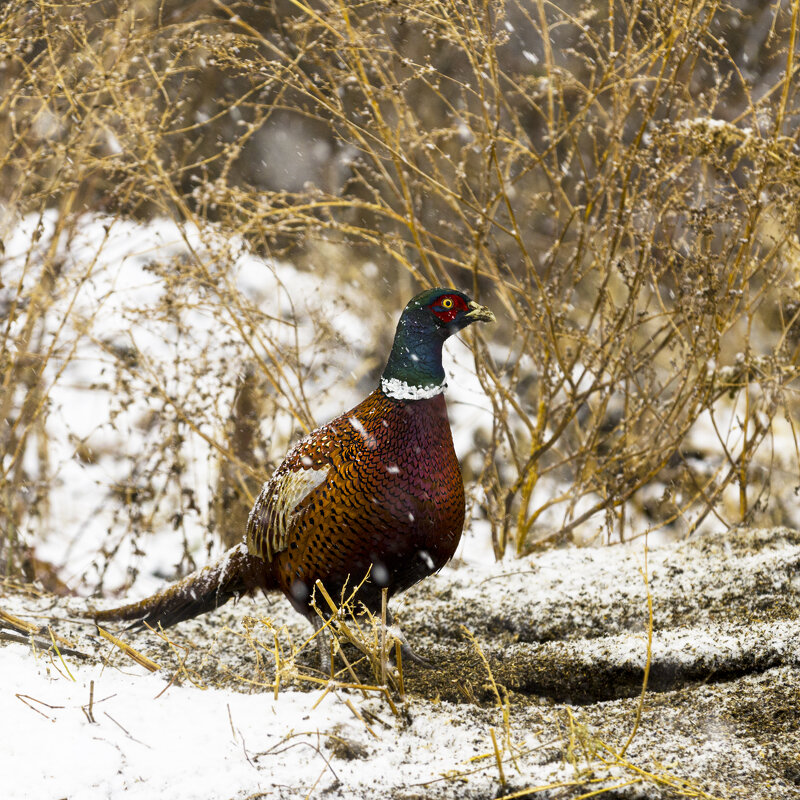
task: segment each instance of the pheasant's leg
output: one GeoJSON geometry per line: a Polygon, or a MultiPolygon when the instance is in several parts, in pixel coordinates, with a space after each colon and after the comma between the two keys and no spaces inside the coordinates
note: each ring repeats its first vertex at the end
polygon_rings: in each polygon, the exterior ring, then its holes
{"type": "Polygon", "coordinates": [[[316,639],[320,662],[320,669],[323,674],[327,676],[331,676],[331,640],[329,631],[325,626],[325,622],[319,615],[315,614],[311,619],[312,624],[316,632],[316,639]]]}
{"type": "Polygon", "coordinates": [[[400,648],[402,657],[415,663],[425,668],[431,669],[434,668],[434,664],[420,656],[412,649],[399,626],[395,625],[393,616],[387,607],[386,614],[387,624],[391,629],[391,633],[400,643],[400,648]]]}

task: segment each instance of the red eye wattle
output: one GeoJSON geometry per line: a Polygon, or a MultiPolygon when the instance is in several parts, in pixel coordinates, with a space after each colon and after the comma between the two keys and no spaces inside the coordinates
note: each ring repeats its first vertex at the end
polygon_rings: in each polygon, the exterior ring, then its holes
{"type": "Polygon", "coordinates": [[[467,310],[468,307],[465,301],[458,295],[444,295],[431,304],[430,309],[439,319],[446,323],[452,322],[460,312],[467,310]]]}

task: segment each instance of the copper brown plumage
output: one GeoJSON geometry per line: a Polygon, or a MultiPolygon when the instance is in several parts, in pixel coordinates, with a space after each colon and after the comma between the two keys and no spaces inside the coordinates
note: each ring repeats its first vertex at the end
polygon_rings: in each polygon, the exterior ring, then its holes
{"type": "Polygon", "coordinates": [[[297,610],[318,625],[311,598],[318,580],[334,599],[359,587],[356,599],[374,612],[380,608],[382,588],[390,597],[440,569],[453,556],[461,536],[465,512],[463,483],[452,441],[444,397],[444,374],[441,364],[441,347],[446,338],[474,321],[495,319],[489,310],[455,290],[437,289],[418,294],[407,306],[399,322],[392,351],[379,387],[352,409],[298,441],[263,488],[251,512],[246,530],[246,543],[230,550],[218,561],[142,602],[91,614],[96,619],[132,620],[167,626],[217,607],[233,597],[256,590],[281,589],[297,610]]]}
{"type": "Polygon", "coordinates": [[[460,538],[464,520],[464,494],[459,465],[454,453],[443,394],[420,400],[391,399],[377,389],[355,408],[316,431],[296,445],[270,481],[265,486],[251,514],[247,532],[248,551],[271,562],[280,587],[298,611],[309,615],[309,599],[316,581],[320,579],[335,598],[347,582],[359,581],[372,570],[358,597],[373,610],[380,605],[380,588],[387,587],[391,596],[442,567],[452,556],[460,538]],[[308,477],[307,492],[300,500],[295,490],[298,475],[308,477]]]}

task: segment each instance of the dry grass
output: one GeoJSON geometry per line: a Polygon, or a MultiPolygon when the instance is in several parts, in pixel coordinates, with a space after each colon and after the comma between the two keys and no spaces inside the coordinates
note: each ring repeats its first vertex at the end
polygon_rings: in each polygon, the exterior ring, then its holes
{"type": "MultiPolygon", "coordinates": [[[[475,367],[495,413],[492,431],[480,431],[464,463],[478,514],[489,518],[496,554],[596,535],[610,542],[665,527],[685,536],[713,518],[725,525],[790,520],[797,455],[794,396],[800,308],[797,226],[800,198],[795,51],[798,7],[689,3],[366,2],[197,3],[113,2],[50,4],[12,1],[0,11],[4,91],[0,104],[0,195],[9,232],[20,217],[56,209],[55,228],[31,246],[21,276],[3,287],[0,508],[3,572],[35,574],[35,532],[54,524],[49,508],[48,392],[81,346],[74,301],[94,273],[92,260],[66,270],[62,257],[86,210],[139,219],[160,217],[203,231],[208,221],[251,251],[313,264],[320,285],[354,285],[364,302],[394,311],[417,283],[455,284],[485,298],[503,320],[489,342],[474,334],[475,367]],[[380,264],[378,282],[360,274],[370,261],[380,264]],[[296,143],[287,160],[282,130],[296,143]],[[714,432],[698,439],[698,421],[714,432]]],[[[213,375],[213,347],[206,366],[151,361],[142,353],[104,343],[122,406],[129,391],[146,389],[156,398],[145,448],[126,479],[107,488],[121,528],[135,541],[161,519],[196,514],[227,541],[235,539],[257,484],[293,433],[313,425],[314,404],[305,389],[327,330],[303,347],[261,335],[273,309],[246,301],[227,271],[230,254],[189,247],[189,259],[152,267],[166,298],[157,312],[188,336],[185,312],[201,297],[242,368],[222,374],[204,397],[171,391],[178,368],[213,375]],[[216,453],[211,501],[199,509],[185,473],[185,443],[200,439],[216,453]]],[[[76,444],[75,457],[91,461],[92,454],[76,444]]]]}

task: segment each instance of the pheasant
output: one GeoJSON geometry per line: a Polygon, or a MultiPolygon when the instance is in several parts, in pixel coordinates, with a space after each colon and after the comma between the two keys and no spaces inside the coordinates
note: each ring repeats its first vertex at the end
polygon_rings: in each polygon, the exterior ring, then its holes
{"type": "MultiPolygon", "coordinates": [[[[442,346],[446,339],[474,322],[496,320],[492,312],[459,291],[439,288],[421,292],[408,303],[398,323],[393,346],[378,387],[355,407],[309,434],[294,446],[260,492],[248,520],[245,541],[225,553],[219,560],[140,602],[86,614],[97,621],[113,620],[167,627],[215,609],[233,598],[257,591],[281,590],[295,609],[319,629],[324,625],[314,606],[314,589],[319,580],[331,598],[340,598],[343,592],[375,613],[381,610],[383,588],[390,598],[441,569],[453,555],[461,537],[465,514],[463,482],[453,446],[444,397],[445,376],[442,364],[442,346]]],[[[325,671],[330,667],[327,640],[318,635],[321,665],[325,671]]],[[[405,642],[402,652],[421,662],[405,642]]]]}

